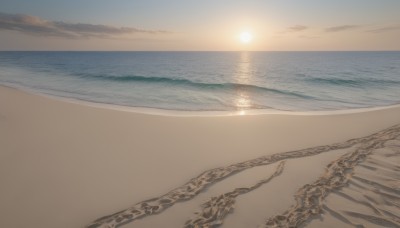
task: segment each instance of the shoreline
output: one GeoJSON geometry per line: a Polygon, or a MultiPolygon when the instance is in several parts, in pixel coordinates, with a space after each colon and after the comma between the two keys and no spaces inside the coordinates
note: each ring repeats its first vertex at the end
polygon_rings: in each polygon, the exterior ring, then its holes
{"type": "Polygon", "coordinates": [[[221,111],[206,111],[174,110],[145,107],[136,107],[119,105],[83,100],[75,98],[66,97],[49,94],[31,89],[27,87],[21,86],[0,84],[0,87],[4,87],[17,90],[26,93],[39,96],[70,103],[75,104],[98,108],[108,109],[112,110],[143,114],[161,116],[184,117],[198,117],[231,116],[254,115],[298,115],[303,116],[334,115],[339,115],[346,114],[367,112],[379,110],[383,110],[400,107],[400,103],[391,105],[359,108],[332,110],[322,110],[300,111],[292,111],[272,109],[255,109],[243,110],[221,111]]]}
{"type": "MultiPolygon", "coordinates": [[[[123,210],[141,202],[171,193],[178,189],[201,175],[214,172],[227,178],[207,186],[186,201],[180,201],[162,212],[127,224],[122,228],[180,227],[198,211],[203,211],[201,205],[207,200],[228,192],[237,192],[244,187],[248,187],[273,176],[270,182],[238,196],[234,211],[223,221],[232,228],[256,227],[267,219],[284,212],[296,202],[294,197],[300,187],[316,181],[318,177],[323,176],[327,166],[344,154],[366,151],[358,148],[368,147],[372,154],[377,152],[369,148],[370,141],[379,147],[387,145],[385,141],[397,136],[399,127],[395,128],[396,132],[387,134],[389,128],[400,123],[400,107],[337,115],[294,115],[278,114],[274,115],[212,116],[207,117],[189,116],[184,118],[176,116],[151,115],[89,106],[33,94],[16,89],[0,86],[0,182],[2,186],[0,212],[3,216],[0,227],[28,227],[59,228],[83,227],[104,216],[123,210]],[[287,161],[281,175],[273,174],[276,163],[265,163],[270,158],[269,162],[287,161]],[[232,168],[242,169],[243,166],[249,170],[242,173],[237,172],[232,168]],[[322,150],[326,152],[316,155],[322,150]]],[[[397,157],[390,156],[377,159],[380,164],[395,164],[387,167],[395,167],[397,157]]],[[[338,208],[345,208],[351,204],[347,202],[338,208]]],[[[205,176],[208,181],[216,173],[205,176]]],[[[384,179],[378,179],[379,183],[387,184],[384,179]]],[[[361,160],[361,153],[355,161],[361,160]]],[[[371,179],[369,174],[362,177],[371,179]]]]}

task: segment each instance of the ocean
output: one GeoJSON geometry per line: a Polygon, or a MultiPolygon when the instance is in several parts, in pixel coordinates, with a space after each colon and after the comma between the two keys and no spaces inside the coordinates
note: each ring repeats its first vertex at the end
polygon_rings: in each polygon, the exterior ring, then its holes
{"type": "Polygon", "coordinates": [[[400,52],[0,52],[0,84],[54,96],[105,104],[163,110],[198,111],[282,110],[287,111],[309,111],[342,110],[386,106],[400,103],[400,52]]]}

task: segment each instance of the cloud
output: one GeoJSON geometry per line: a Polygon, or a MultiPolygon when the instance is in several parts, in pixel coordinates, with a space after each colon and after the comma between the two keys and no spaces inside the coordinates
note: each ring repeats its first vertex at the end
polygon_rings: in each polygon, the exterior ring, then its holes
{"type": "Polygon", "coordinates": [[[298,36],[298,38],[305,39],[316,39],[321,37],[317,36],[310,36],[300,35],[302,36],[298,36]]]}
{"type": "Polygon", "coordinates": [[[325,29],[325,32],[339,32],[348,30],[352,30],[362,27],[359,25],[340,25],[342,26],[338,26],[330,27],[325,29]]]}
{"type": "Polygon", "coordinates": [[[381,33],[393,31],[400,30],[400,25],[397,25],[393,26],[388,26],[375,29],[366,31],[366,32],[375,33],[381,33]]]}
{"type": "Polygon", "coordinates": [[[294,25],[296,26],[289,27],[288,30],[290,32],[298,32],[308,29],[308,27],[303,25],[294,25]]]}
{"type": "Polygon", "coordinates": [[[294,26],[286,28],[286,30],[278,32],[276,33],[281,34],[292,33],[296,32],[300,32],[305,30],[309,28],[308,27],[303,25],[294,25],[294,26]]]}
{"type": "Polygon", "coordinates": [[[148,30],[129,27],[117,27],[105,25],[78,23],[71,23],[59,21],[48,21],[35,16],[28,15],[0,13],[0,30],[12,30],[39,36],[50,36],[68,38],[89,38],[93,37],[102,38],[112,38],[117,36],[141,33],[142,34],[158,34],[169,33],[168,31],[158,30],[148,30]]]}

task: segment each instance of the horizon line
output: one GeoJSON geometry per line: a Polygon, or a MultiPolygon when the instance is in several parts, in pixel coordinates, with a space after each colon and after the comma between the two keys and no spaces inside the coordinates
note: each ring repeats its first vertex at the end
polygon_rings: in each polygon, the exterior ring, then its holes
{"type": "Polygon", "coordinates": [[[251,50],[230,50],[232,51],[226,50],[0,50],[0,52],[399,52],[400,50],[400,49],[398,50],[263,50],[259,51],[251,50]]]}

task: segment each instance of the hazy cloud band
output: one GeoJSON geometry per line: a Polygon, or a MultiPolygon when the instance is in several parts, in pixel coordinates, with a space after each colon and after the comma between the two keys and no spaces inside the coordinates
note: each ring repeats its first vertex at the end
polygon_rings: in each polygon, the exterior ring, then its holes
{"type": "Polygon", "coordinates": [[[330,27],[325,29],[325,32],[339,32],[343,31],[352,30],[362,27],[359,25],[340,25],[342,26],[338,26],[330,27]]]}
{"type": "Polygon", "coordinates": [[[289,27],[288,30],[292,32],[298,32],[308,29],[308,27],[303,25],[294,25],[296,26],[289,27]]]}
{"type": "Polygon", "coordinates": [[[50,36],[68,38],[91,38],[89,37],[106,38],[115,37],[120,35],[140,33],[145,34],[157,34],[168,33],[167,31],[159,30],[148,30],[129,27],[116,27],[104,25],[81,23],[71,23],[59,21],[48,21],[35,16],[28,15],[0,13],[0,30],[13,30],[33,35],[44,36],[50,36]]]}
{"type": "Polygon", "coordinates": [[[370,30],[366,31],[368,32],[373,33],[382,33],[387,32],[400,30],[400,25],[395,25],[393,26],[388,26],[374,29],[370,30]]]}

